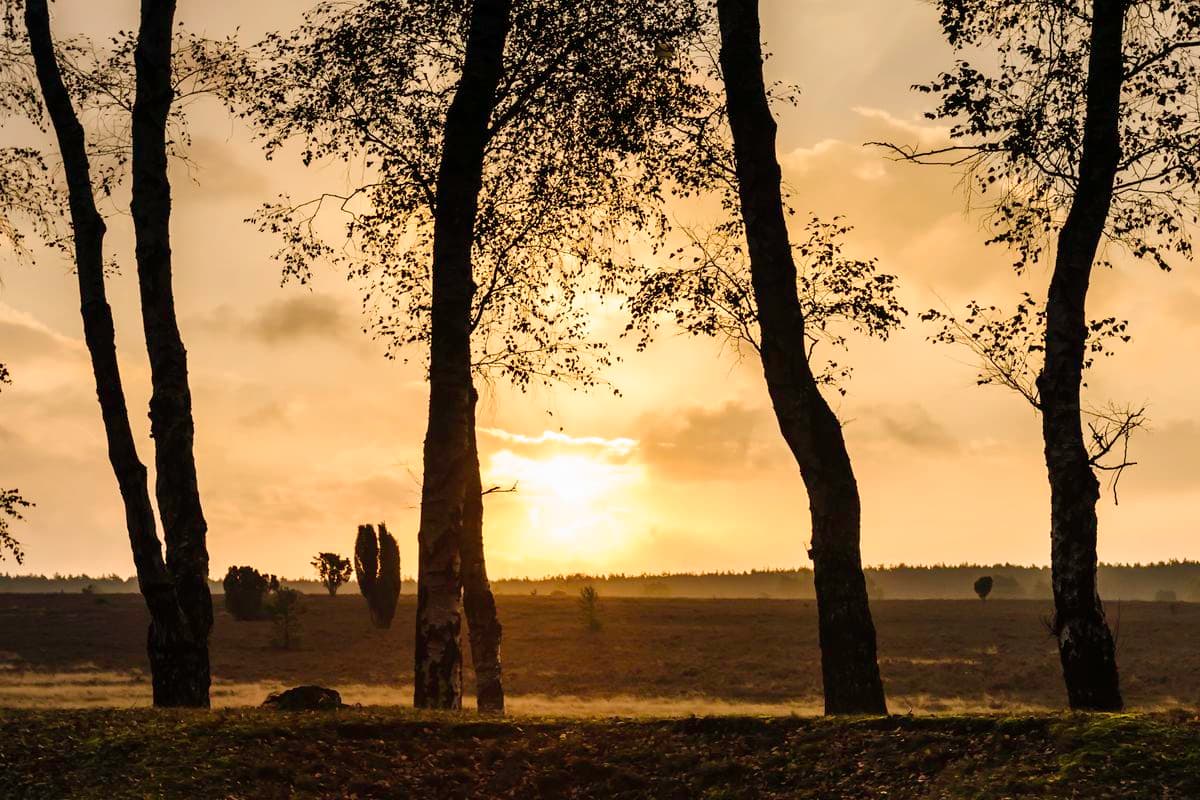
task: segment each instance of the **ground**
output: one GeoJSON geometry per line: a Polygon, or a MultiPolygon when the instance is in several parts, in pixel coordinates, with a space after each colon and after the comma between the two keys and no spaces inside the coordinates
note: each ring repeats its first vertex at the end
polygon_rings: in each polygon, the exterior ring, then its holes
{"type": "MultiPolygon", "coordinates": [[[[588,632],[571,597],[500,596],[505,680],[513,710],[529,713],[574,714],[813,714],[821,712],[814,603],[800,600],[714,600],[601,598],[601,631],[588,632]]],[[[879,638],[880,662],[893,713],[1010,713],[1059,710],[1065,702],[1054,642],[1044,625],[1051,608],[1042,601],[882,601],[872,603],[879,638]]],[[[0,706],[36,707],[145,704],[149,702],[145,649],[146,614],[139,595],[0,595],[0,706]]],[[[338,688],[350,704],[401,705],[411,701],[414,598],[403,595],[392,630],[373,630],[361,596],[306,596],[301,649],[285,651],[273,647],[270,623],[235,622],[218,606],[212,649],[214,705],[258,705],[270,691],[307,682],[338,688]]],[[[1135,602],[1107,607],[1117,638],[1123,688],[1132,710],[1149,711],[1200,706],[1200,604],[1135,602]]]]}
{"type": "Polygon", "coordinates": [[[96,710],[0,711],[0,798],[69,798],[418,798],[708,798],[888,798],[892,800],[1056,798],[1178,800],[1200,797],[1200,719],[1182,712],[1153,715],[1031,715],[1008,717],[951,716],[854,719],[722,717],[645,720],[516,718],[489,720],[474,716],[417,714],[411,711],[368,708],[336,712],[96,710]]]}
{"type": "Polygon", "coordinates": [[[1130,603],[1110,606],[1127,699],[1136,713],[1116,715],[1065,714],[1055,646],[1046,629],[1047,604],[1036,601],[880,601],[873,603],[891,718],[821,719],[815,610],[810,600],[601,599],[599,632],[588,632],[573,597],[500,597],[509,717],[421,713],[410,710],[413,598],[403,597],[392,630],[374,630],[361,597],[307,597],[300,649],[275,648],[270,623],[237,623],[218,607],[212,650],[215,711],[167,711],[133,707],[149,703],[144,650],[146,615],[139,596],[0,595],[0,800],[79,798],[681,798],[891,798],[970,800],[1049,798],[1178,800],[1200,798],[1200,647],[1200,606],[1183,603],[1130,603]],[[314,682],[339,689],[351,706],[338,712],[279,712],[256,707],[271,689],[314,682]]]}

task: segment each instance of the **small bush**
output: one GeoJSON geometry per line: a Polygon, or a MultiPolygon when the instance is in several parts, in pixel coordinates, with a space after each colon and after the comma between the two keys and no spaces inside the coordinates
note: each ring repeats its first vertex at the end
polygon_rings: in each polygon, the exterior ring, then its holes
{"type": "Polygon", "coordinates": [[[975,592],[981,600],[985,600],[992,591],[994,584],[994,579],[990,576],[982,576],[976,580],[973,587],[975,592]]]}
{"type": "Polygon", "coordinates": [[[266,606],[269,615],[273,623],[276,646],[286,650],[299,645],[301,628],[300,619],[305,610],[302,592],[288,587],[281,587],[273,592],[266,606]]]}
{"type": "Polygon", "coordinates": [[[602,626],[599,616],[599,594],[593,586],[589,585],[581,589],[578,603],[582,620],[586,628],[590,631],[595,632],[600,630],[602,626]]]}
{"type": "Polygon", "coordinates": [[[231,566],[223,580],[224,596],[224,606],[235,620],[243,621],[260,620],[266,618],[265,602],[268,592],[278,590],[279,586],[277,578],[272,575],[265,575],[248,566],[235,567],[231,566]]]}

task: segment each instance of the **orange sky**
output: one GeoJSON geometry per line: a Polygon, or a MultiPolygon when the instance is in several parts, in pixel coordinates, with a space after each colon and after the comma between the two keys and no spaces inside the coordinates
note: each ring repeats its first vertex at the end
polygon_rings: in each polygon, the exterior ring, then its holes
{"type": "MultiPolygon", "coordinates": [[[[176,295],[192,368],[199,470],[215,577],[233,562],[292,576],[306,575],[316,550],[350,551],[358,522],[385,520],[400,540],[404,572],[413,571],[426,390],[419,368],[388,360],[362,332],[357,289],[331,270],[319,271],[312,290],[281,283],[272,240],[241,221],[265,200],[344,184],[336,167],[304,171],[287,159],[265,162],[241,127],[214,106],[198,106],[194,119],[196,172],[174,174],[176,295]]],[[[480,443],[486,484],[519,484],[519,492],[488,497],[486,526],[490,568],[494,577],[580,571],[720,570],[806,565],[807,505],[798,473],[777,433],[758,366],[708,342],[668,334],[642,355],[621,345],[624,360],[608,375],[623,395],[539,389],[523,395],[502,384],[483,390],[480,443]]],[[[920,120],[925,98],[907,88],[949,62],[931,6],[918,0],[763,0],[772,75],[802,86],[800,107],[781,112],[780,157],[800,211],[845,214],[856,227],[852,250],[900,277],[901,297],[911,311],[973,299],[1009,304],[1018,287],[1042,295],[1043,272],[1017,282],[1004,251],[983,248],[979,218],[967,215],[954,173],[891,164],[860,144],[871,139],[936,142],[943,133],[920,120]]],[[[976,388],[966,354],[929,345],[914,312],[905,331],[888,343],[853,343],[850,395],[837,401],[864,498],[863,554],[868,563],[1048,561],[1048,502],[1037,419],[1020,400],[1000,389],[976,388]]],[[[39,505],[16,530],[27,550],[26,572],[133,573],[118,496],[109,467],[68,264],[49,256],[32,266],[0,261],[0,359],[9,365],[16,384],[0,396],[0,487],[16,486],[39,505]]],[[[1090,314],[1130,318],[1134,341],[1091,375],[1090,396],[1148,403],[1153,428],[1134,443],[1138,466],[1123,478],[1119,507],[1106,498],[1101,507],[1101,558],[1114,561],[1200,558],[1196,527],[1200,502],[1200,426],[1194,420],[1197,372],[1180,366],[1200,345],[1200,282],[1190,267],[1169,275],[1118,259],[1118,268],[1098,274],[1090,314]]],[[[116,218],[107,248],[127,268],[110,286],[133,421],[142,435],[142,461],[152,463],[145,410],[149,392],[127,218],[116,218]]],[[[239,24],[247,38],[294,22],[297,3],[208,4],[181,1],[180,18],[198,31],[221,36],[239,24]]],[[[137,26],[134,0],[58,0],[56,34],[84,31],[97,36],[137,26]]],[[[600,325],[620,330],[620,314],[606,308],[600,325]]]]}

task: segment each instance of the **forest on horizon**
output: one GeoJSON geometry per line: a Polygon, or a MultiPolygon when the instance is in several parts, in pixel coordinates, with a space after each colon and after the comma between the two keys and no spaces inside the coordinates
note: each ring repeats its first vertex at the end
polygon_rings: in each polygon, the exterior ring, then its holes
{"type": "MultiPolygon", "coordinates": [[[[491,582],[496,595],[577,596],[584,586],[594,586],[602,597],[815,599],[812,569],[805,568],[735,572],[588,575],[575,574],[496,579],[491,582]]],[[[1051,600],[1050,567],[1044,566],[962,564],[958,565],[896,565],[865,568],[869,595],[875,600],[975,599],[974,583],[977,578],[988,575],[995,581],[988,599],[1051,600]]],[[[1200,602],[1200,562],[1184,560],[1141,564],[1100,564],[1099,583],[1106,601],[1200,602]]],[[[77,593],[83,591],[99,594],[137,593],[138,589],[135,577],[74,575],[0,575],[0,594],[77,593]]],[[[325,594],[326,588],[315,578],[283,578],[281,582],[306,594],[325,594]]],[[[401,595],[415,595],[417,582],[410,576],[403,577],[401,595]]],[[[358,587],[353,581],[341,588],[342,593],[357,595],[358,587]]],[[[209,580],[213,594],[223,594],[222,582],[209,580]]]]}

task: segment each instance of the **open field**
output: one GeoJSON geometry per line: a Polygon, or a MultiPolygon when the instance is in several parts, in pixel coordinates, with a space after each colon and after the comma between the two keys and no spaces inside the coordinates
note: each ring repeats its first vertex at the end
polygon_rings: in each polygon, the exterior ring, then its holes
{"type": "Polygon", "coordinates": [[[398,798],[706,798],[889,798],[893,800],[1063,798],[1139,800],[1181,800],[1200,796],[1200,721],[1193,715],[1053,715],[998,717],[900,717],[854,720],[728,717],[645,720],[527,718],[488,720],[370,708],[327,713],[290,713],[259,710],[184,712],[141,710],[67,711],[0,711],[0,795],[27,800],[70,798],[398,798]]]}
{"type": "MultiPolygon", "coordinates": [[[[810,601],[760,600],[601,599],[602,631],[585,631],[572,598],[498,597],[505,634],[503,651],[507,689],[514,712],[559,714],[818,713],[821,708],[814,604],[810,601]]],[[[883,671],[892,712],[1016,712],[1063,707],[1064,699],[1054,643],[1043,626],[1049,605],[1040,601],[884,601],[873,602],[883,671]]],[[[144,645],[146,615],[139,595],[0,595],[0,707],[131,706],[149,702],[144,645]]],[[[235,622],[218,606],[212,649],[215,705],[259,704],[269,690],[309,682],[338,688],[349,703],[392,705],[410,703],[414,598],[403,597],[391,631],[373,630],[360,596],[308,597],[301,650],[284,651],[272,648],[270,623],[235,622]]],[[[1200,604],[1134,603],[1109,606],[1109,620],[1117,630],[1123,684],[1130,707],[1142,710],[1200,706],[1200,604]]]]}

